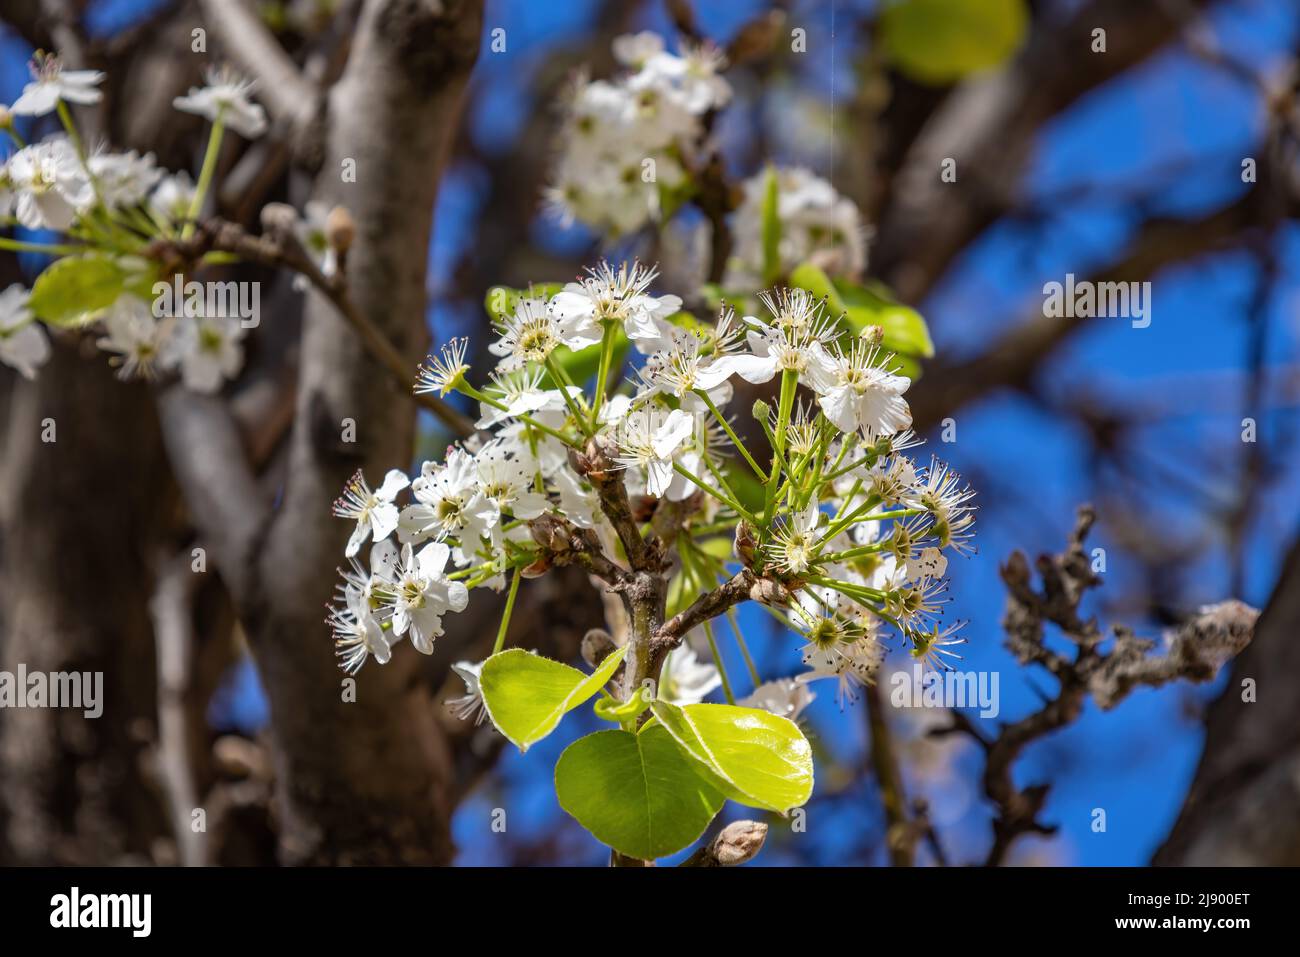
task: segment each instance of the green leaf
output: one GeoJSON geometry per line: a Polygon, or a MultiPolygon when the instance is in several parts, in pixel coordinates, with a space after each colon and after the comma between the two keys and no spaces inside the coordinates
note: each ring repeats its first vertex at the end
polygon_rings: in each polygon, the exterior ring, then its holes
{"type": "Polygon", "coordinates": [[[900,360],[890,365],[901,365],[903,374],[915,379],[919,376],[920,364],[909,360],[919,357],[929,358],[934,354],[933,344],[924,319],[917,311],[897,302],[883,284],[858,285],[845,280],[833,280],[817,265],[806,261],[791,272],[790,283],[826,300],[828,309],[843,316],[848,327],[854,334],[859,334],[868,326],[879,326],[883,328],[882,352],[895,354],[900,360]]]}
{"type": "Polygon", "coordinates": [[[654,714],[682,748],[707,769],[719,789],[730,799],[749,806],[783,813],[806,802],[813,788],[813,768],[811,747],[796,725],[787,719],[762,710],[722,704],[694,704],[680,707],[664,701],[656,701],[652,706],[654,714]]]}
{"type": "Polygon", "coordinates": [[[775,167],[768,165],[765,176],[761,223],[761,234],[763,257],[763,275],[766,286],[778,282],[782,272],[779,251],[782,232],[779,214],[779,182],[775,167]]]}
{"type": "Polygon", "coordinates": [[[724,468],[728,482],[742,504],[753,513],[761,512],[765,505],[765,487],[755,476],[747,463],[732,461],[724,468]]]}
{"type": "Polygon", "coordinates": [[[917,82],[935,85],[952,83],[973,72],[997,66],[1009,58],[1020,46],[1026,35],[1029,17],[1025,0],[894,0],[883,9],[880,21],[881,41],[886,52],[900,71],[917,82]]]}
{"type": "Polygon", "coordinates": [[[523,752],[554,730],[564,715],[593,696],[607,683],[626,653],[626,646],[611,653],[590,676],[567,665],[515,648],[492,655],[484,664],[480,678],[480,689],[489,715],[498,729],[523,752]]]}
{"type": "Polygon", "coordinates": [[[95,255],[81,255],[61,258],[46,268],[33,284],[29,307],[37,317],[54,326],[76,326],[114,303],[122,293],[131,275],[113,258],[95,255]]]}
{"type": "MultiPolygon", "coordinates": [[[[851,323],[861,322],[862,326],[877,325],[884,329],[883,349],[900,354],[928,358],[934,356],[934,347],[924,318],[915,310],[898,302],[888,288],[877,282],[858,285],[847,281],[835,280],[834,285],[847,307],[851,323]]],[[[854,331],[861,332],[861,326],[854,331]]]]}
{"type": "Polygon", "coordinates": [[[603,843],[625,855],[647,861],[678,852],[697,840],[723,805],[725,798],[700,772],[698,763],[683,752],[665,728],[655,725],[636,734],[620,730],[600,731],[577,740],[562,753],[555,767],[555,788],[561,807],[603,843]]]}

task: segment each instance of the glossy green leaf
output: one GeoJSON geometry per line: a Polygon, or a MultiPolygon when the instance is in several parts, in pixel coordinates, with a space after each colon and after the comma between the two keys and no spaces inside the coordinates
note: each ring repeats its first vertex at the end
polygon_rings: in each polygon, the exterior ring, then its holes
{"type": "Polygon", "coordinates": [[[762,710],[723,704],[693,704],[682,707],[657,700],[652,707],[654,714],[682,748],[707,769],[719,789],[729,798],[745,805],[783,813],[806,802],[813,789],[813,767],[811,747],[797,726],[787,719],[762,710]]]}
{"type": "Polygon", "coordinates": [[[489,715],[498,729],[523,752],[555,729],[564,714],[588,700],[607,683],[626,653],[626,646],[611,653],[590,676],[575,668],[516,648],[496,653],[485,662],[480,677],[480,690],[489,715]]]}
{"type": "Polygon", "coordinates": [[[726,800],[700,771],[698,763],[685,754],[665,728],[655,725],[636,734],[620,730],[600,731],[577,740],[562,753],[555,767],[555,788],[561,807],[603,843],[625,855],[648,861],[681,851],[700,837],[726,800]]]}
{"type": "Polygon", "coordinates": [[[736,494],[741,504],[754,513],[762,512],[765,504],[765,489],[763,484],[758,481],[753,472],[745,462],[732,460],[725,468],[728,483],[736,494]]]}
{"type": "Polygon", "coordinates": [[[91,318],[98,312],[113,304],[122,293],[131,277],[117,261],[109,257],[94,255],[78,255],[59,259],[46,268],[33,284],[29,307],[37,317],[54,326],[75,326],[91,318]]]}
{"type": "Polygon", "coordinates": [[[851,321],[861,320],[862,326],[877,325],[884,329],[883,348],[900,354],[929,358],[934,355],[934,347],[924,318],[915,310],[898,302],[883,284],[874,282],[861,285],[837,280],[833,284],[849,311],[851,321]]]}
{"type": "Polygon", "coordinates": [[[919,373],[919,363],[910,360],[919,357],[929,358],[934,354],[934,348],[924,319],[917,311],[897,302],[882,284],[859,285],[843,280],[832,281],[821,268],[811,263],[803,263],[791,272],[790,281],[792,285],[805,289],[820,298],[825,297],[828,309],[843,316],[848,328],[856,335],[869,326],[880,326],[884,331],[882,355],[892,353],[899,359],[890,366],[901,365],[903,374],[915,379],[919,373]]]}
{"type": "Polygon", "coordinates": [[[921,83],[940,85],[955,82],[970,73],[1000,65],[1018,49],[1026,35],[1029,18],[1026,0],[893,0],[885,6],[880,18],[880,39],[886,53],[901,72],[921,83]]]}

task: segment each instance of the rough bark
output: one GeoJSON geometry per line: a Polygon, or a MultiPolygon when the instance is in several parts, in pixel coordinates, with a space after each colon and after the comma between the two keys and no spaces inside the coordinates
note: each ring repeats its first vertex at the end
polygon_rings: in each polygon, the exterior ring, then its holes
{"type": "Polygon", "coordinates": [[[103,714],[89,720],[77,709],[6,709],[0,713],[0,796],[7,808],[8,842],[15,863],[109,863],[149,859],[153,841],[169,831],[159,795],[142,768],[155,714],[154,649],[146,604],[152,579],[151,552],[173,496],[147,388],[118,382],[100,356],[82,357],[75,348],[59,345],[36,381],[17,385],[12,395],[0,491],[5,531],[3,597],[5,631],[0,654],[0,670],[57,671],[103,672],[103,714]],[[45,420],[53,421],[55,442],[42,441],[45,420]],[[131,423],[130,429],[106,428],[104,422],[131,423]]]}
{"type": "Polygon", "coordinates": [[[1259,620],[1254,641],[1236,661],[1223,693],[1208,710],[1205,748],[1186,801],[1165,843],[1156,853],[1153,863],[1160,865],[1300,865],[1300,705],[1296,682],[1300,667],[1300,545],[1293,546],[1271,600],[1259,620]],[[1243,694],[1247,678],[1254,683],[1254,696],[1243,694]]]}
{"type": "MultiPolygon", "coordinates": [[[[358,677],[357,702],[345,705],[337,691],[340,679],[321,624],[323,606],[331,596],[348,529],[329,518],[331,503],[356,467],[373,474],[408,464],[413,441],[415,408],[406,401],[331,304],[313,293],[305,313],[297,409],[283,501],[266,535],[254,594],[243,596],[245,622],[271,705],[283,859],[290,863],[361,862],[447,863],[451,860],[450,818],[451,755],[433,717],[434,702],[425,684],[417,680],[418,655],[398,655],[388,667],[367,669],[358,677]],[[345,418],[356,422],[356,443],[341,441],[345,418]]],[[[415,367],[424,350],[425,273],[439,173],[454,131],[464,86],[477,52],[482,7],[476,3],[420,3],[413,0],[380,0],[365,5],[348,67],[329,97],[326,158],[313,192],[315,199],[346,206],[359,226],[347,273],[356,300],[415,367]],[[342,182],[341,171],[347,160],[356,161],[356,183],[342,182]]]]}

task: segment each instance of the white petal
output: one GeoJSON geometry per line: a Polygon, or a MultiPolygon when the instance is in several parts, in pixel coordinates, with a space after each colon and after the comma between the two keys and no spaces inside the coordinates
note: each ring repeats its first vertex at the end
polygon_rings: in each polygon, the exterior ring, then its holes
{"type": "Polygon", "coordinates": [[[841,387],[819,397],[819,404],[828,420],[843,432],[855,432],[858,427],[851,390],[847,387],[841,387]]]}
{"type": "Polygon", "coordinates": [[[369,520],[364,518],[357,522],[355,529],[350,537],[345,550],[345,556],[350,558],[355,556],[359,551],[361,546],[370,534],[370,524],[369,520]]]}
{"type": "Polygon", "coordinates": [[[401,490],[407,487],[410,481],[407,475],[401,470],[393,469],[386,474],[384,481],[376,493],[381,500],[391,502],[401,490]]]}
{"type": "Polygon", "coordinates": [[[399,512],[397,506],[388,501],[372,508],[370,518],[373,537],[377,541],[385,539],[399,526],[399,512]]]}
{"type": "Polygon", "coordinates": [[[735,373],[751,384],[760,384],[768,382],[775,376],[778,366],[776,359],[768,356],[741,355],[731,357],[735,373]]]}
{"type": "Polygon", "coordinates": [[[425,577],[434,578],[440,577],[445,569],[450,556],[450,548],[445,542],[433,542],[423,548],[420,552],[417,559],[420,573],[425,577]]]}

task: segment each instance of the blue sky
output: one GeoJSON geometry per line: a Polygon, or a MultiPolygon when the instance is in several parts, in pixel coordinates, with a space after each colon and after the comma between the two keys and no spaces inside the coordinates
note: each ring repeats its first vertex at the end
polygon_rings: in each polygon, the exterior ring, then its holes
{"type": "MultiPolygon", "coordinates": [[[[1095,187],[1091,195],[1054,208],[1047,228],[999,222],[973,245],[920,307],[943,354],[966,355],[1039,307],[1043,282],[1083,274],[1121,251],[1137,218],[1125,191],[1137,187],[1165,214],[1192,214],[1231,202],[1243,189],[1239,161],[1256,151],[1264,121],[1256,92],[1174,48],[1080,101],[1043,131],[1025,181],[1026,196],[1048,199],[1083,183],[1095,187]]],[[[1279,400],[1268,409],[1244,409],[1234,375],[1246,361],[1255,266],[1247,256],[1229,251],[1155,276],[1152,326],[1136,330],[1123,320],[1099,320],[1050,363],[1042,382],[1049,396],[1095,392],[1120,409],[1169,407],[1137,436],[1139,453],[1154,466],[1128,506],[1163,518],[1172,534],[1206,529],[1167,472],[1184,475],[1230,503],[1242,416],[1258,418],[1262,443],[1273,443],[1296,430],[1296,406],[1279,400]]],[[[957,414],[957,442],[929,436],[930,450],[988,485],[978,533],[979,554],[951,566],[953,614],[969,621],[965,667],[1000,672],[1003,719],[1013,719],[1033,708],[1049,680],[1019,668],[1001,646],[999,564],[1011,550],[1058,550],[1071,525],[1075,505],[1094,494],[1087,472],[1088,441],[1076,427],[1020,395],[998,394],[957,414]]],[[[1017,768],[1017,781],[1052,780],[1045,819],[1062,825],[1060,837],[1046,844],[1025,840],[1021,852],[1036,859],[1093,865],[1144,864],[1173,822],[1199,754],[1202,736],[1188,706],[1213,697],[1218,687],[1137,692],[1112,714],[1090,707],[1071,728],[1030,748],[1017,768]],[[1095,808],[1106,810],[1106,833],[1090,828],[1095,808]]],[[[526,756],[506,754],[496,775],[466,802],[453,823],[463,864],[507,862],[513,845],[558,835],[565,861],[599,863],[604,851],[557,806],[549,774],[562,747],[595,725],[589,715],[578,714],[526,756]],[[501,805],[510,813],[509,842],[490,831],[490,810],[501,805]]],[[[546,4],[489,0],[487,26],[507,29],[507,52],[481,56],[474,80],[468,131],[483,152],[510,150],[534,102],[528,79],[550,50],[582,39],[597,9],[594,0],[546,4]]],[[[860,781],[837,799],[812,805],[807,834],[773,839],[762,863],[860,863],[881,822],[870,782],[860,781]]],[[[457,256],[472,233],[492,185],[478,168],[462,163],[451,169],[440,198],[430,259],[434,337],[444,338],[469,318],[464,305],[445,302],[457,256]]],[[[1244,600],[1263,605],[1296,527],[1300,476],[1292,462],[1261,495],[1249,541],[1244,600]]],[[[1295,41],[1298,14],[1291,3],[1244,0],[1225,5],[1212,24],[1222,48],[1264,74],[1295,41]]],[[[962,860],[979,857],[988,838],[988,810],[977,797],[978,756],[960,755],[956,780],[927,781],[952,853],[962,860]]],[[[1281,371],[1296,364],[1300,234],[1288,226],[1278,238],[1282,269],[1272,298],[1266,364],[1281,371]]],[[[862,705],[840,712],[828,687],[809,711],[809,733],[843,765],[861,765],[867,745],[862,705]]],[[[839,4],[834,58],[817,57],[800,81],[823,100],[852,93],[851,54],[859,43],[842,26],[853,4],[839,4]]],[[[797,641],[773,631],[760,611],[747,608],[741,622],[769,677],[798,671],[797,641]]],[[[1223,547],[1210,525],[1211,546],[1190,573],[1181,599],[1187,607],[1228,597],[1223,547]]],[[[214,710],[222,722],[254,728],[267,720],[251,667],[244,665],[214,710]]],[[[697,2],[706,34],[723,41],[763,6],[747,2],[697,2]]],[[[1123,598],[1136,570],[1102,524],[1093,543],[1108,549],[1104,602],[1123,598]]],[[[13,37],[0,37],[0,101],[12,101],[25,77],[26,50],[13,37]]],[[[561,251],[582,248],[587,238],[538,220],[534,241],[561,251]]],[[[97,28],[109,32],[142,8],[134,1],[95,4],[97,28]]],[[[812,39],[830,36],[831,5],[797,4],[812,39]]],[[[724,658],[742,688],[744,671],[733,642],[724,641],[724,658]]],[[[655,5],[637,26],[666,29],[665,13],[655,5]]],[[[1123,620],[1157,636],[1131,609],[1122,608],[1123,620]]],[[[819,788],[836,784],[821,766],[819,788]]],[[[831,155],[814,167],[831,173],[831,155]]]]}

